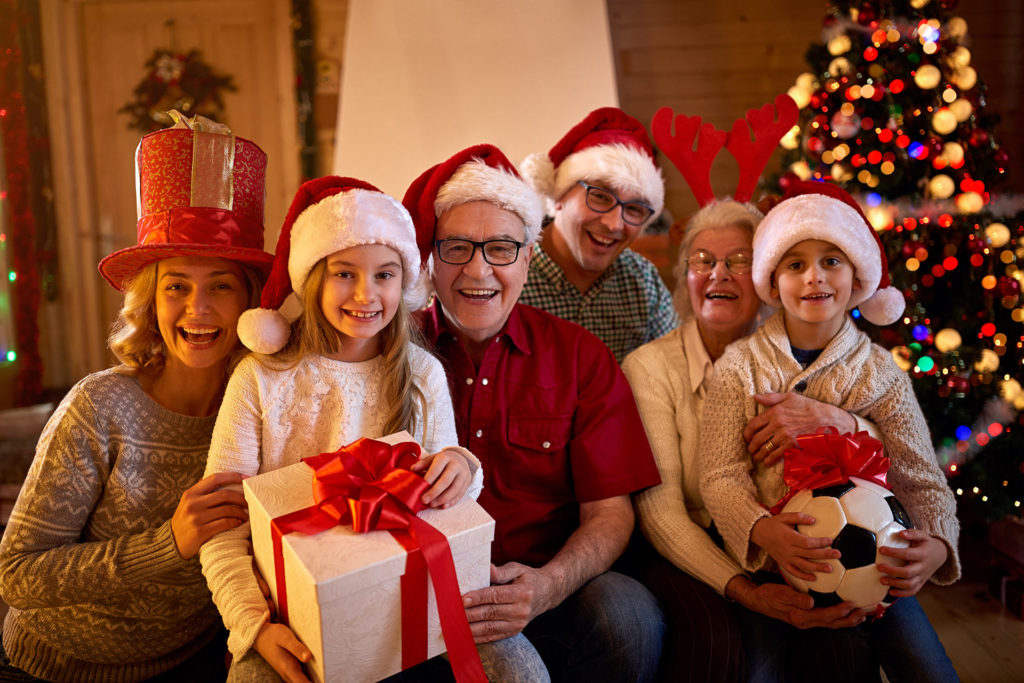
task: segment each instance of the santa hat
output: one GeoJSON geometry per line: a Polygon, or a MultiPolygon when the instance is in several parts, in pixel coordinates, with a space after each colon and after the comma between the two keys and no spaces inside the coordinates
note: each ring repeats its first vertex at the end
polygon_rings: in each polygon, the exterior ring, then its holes
{"type": "Polygon", "coordinates": [[[580,180],[595,183],[608,183],[614,190],[638,195],[653,208],[655,217],[662,211],[664,204],[664,182],[661,172],[654,163],[653,148],[645,128],[638,120],[613,107],[605,107],[593,111],[582,121],[571,129],[547,154],[535,153],[526,158],[520,166],[520,171],[536,190],[548,198],[549,208],[580,180]]]}
{"type": "Polygon", "coordinates": [[[853,292],[847,308],[859,307],[864,318],[875,325],[887,325],[897,321],[904,311],[905,303],[902,293],[891,285],[888,273],[888,262],[880,239],[853,198],[841,188],[828,183],[793,181],[781,202],[771,210],[757,228],[753,242],[753,264],[752,275],[756,290],[762,300],[775,307],[781,306],[779,298],[771,296],[772,275],[783,255],[794,245],[805,240],[821,240],[837,245],[852,262],[861,288],[853,292]]]}
{"type": "Polygon", "coordinates": [[[486,201],[516,214],[524,224],[525,242],[531,245],[539,235],[543,213],[540,197],[518,174],[514,166],[498,148],[489,144],[479,144],[460,151],[447,160],[428,169],[411,184],[404,197],[403,203],[410,213],[416,230],[421,259],[425,264],[432,251],[435,238],[437,218],[446,211],[457,206],[474,201],[486,201]]]}
{"type": "Polygon", "coordinates": [[[402,258],[404,299],[412,310],[425,304],[420,288],[420,261],[413,224],[408,213],[401,204],[372,185],[352,178],[329,176],[309,181],[300,186],[283,224],[269,278],[262,292],[261,307],[243,313],[238,322],[238,335],[245,346],[258,353],[271,354],[283,349],[290,336],[290,324],[300,316],[302,310],[300,297],[311,269],[322,259],[341,250],[364,244],[383,244],[395,250],[402,258]]]}

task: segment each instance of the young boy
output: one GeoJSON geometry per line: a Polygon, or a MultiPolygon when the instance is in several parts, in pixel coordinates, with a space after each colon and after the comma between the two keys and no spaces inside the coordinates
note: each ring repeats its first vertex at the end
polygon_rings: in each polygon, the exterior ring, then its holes
{"type": "Polygon", "coordinates": [[[753,280],[759,296],[768,304],[781,308],[753,335],[730,346],[715,365],[715,377],[706,399],[702,428],[701,493],[730,552],[749,572],[773,567],[771,560],[797,577],[813,580],[812,571],[830,571],[823,560],[840,556],[828,538],[810,538],[798,532],[794,525],[814,522],[809,515],[788,513],[772,517],[767,509],[786,493],[781,460],[769,466],[750,460],[743,436],[744,426],[759,410],[754,394],[795,391],[873,421],[879,427],[890,464],[888,480],[916,526],[901,533],[909,548],[882,548],[881,553],[907,564],[878,565],[893,596],[911,598],[930,578],[937,584],[950,584],[961,575],[957,547],[959,528],[953,496],[935,459],[927,426],[906,373],[898,368],[888,351],[872,343],[846,312],[857,306],[868,321],[881,325],[896,322],[904,310],[902,294],[889,285],[885,255],[879,239],[852,198],[838,187],[823,183],[797,183],[759,225],[754,240],[753,280]]]}

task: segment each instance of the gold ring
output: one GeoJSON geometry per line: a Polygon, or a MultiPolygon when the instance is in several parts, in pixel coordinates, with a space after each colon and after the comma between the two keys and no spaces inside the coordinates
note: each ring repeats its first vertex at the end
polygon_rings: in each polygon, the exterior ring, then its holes
{"type": "Polygon", "coordinates": [[[771,439],[770,439],[766,442],[765,446],[768,451],[773,451],[776,447],[774,443],[773,443],[771,439]]]}

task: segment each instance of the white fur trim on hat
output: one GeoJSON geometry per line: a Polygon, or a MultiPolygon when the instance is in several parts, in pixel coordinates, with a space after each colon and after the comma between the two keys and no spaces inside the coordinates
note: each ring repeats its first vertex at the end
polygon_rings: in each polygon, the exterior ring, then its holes
{"type": "Polygon", "coordinates": [[[570,190],[575,183],[580,180],[598,184],[603,183],[610,185],[609,189],[634,195],[654,209],[653,217],[660,214],[664,205],[664,180],[661,172],[646,153],[626,144],[616,143],[587,147],[566,157],[555,170],[552,191],[548,196],[551,200],[557,200],[570,190]]]}
{"type": "Polygon", "coordinates": [[[408,291],[415,283],[419,275],[420,261],[415,232],[410,215],[401,203],[386,194],[357,188],[329,196],[305,209],[295,220],[291,230],[288,270],[293,292],[301,292],[311,269],[320,260],[343,249],[366,244],[383,244],[395,250],[402,257],[403,275],[403,290],[408,291]]]}
{"type": "Polygon", "coordinates": [[[449,209],[473,201],[487,201],[516,214],[524,224],[526,244],[535,242],[540,233],[543,211],[540,197],[524,180],[512,173],[499,168],[492,167],[479,160],[473,160],[462,165],[440,189],[434,203],[435,215],[439,216],[449,209]]]}
{"type": "Polygon", "coordinates": [[[820,240],[829,242],[839,247],[852,263],[861,287],[853,291],[847,308],[852,309],[875,294],[882,276],[881,255],[873,230],[856,210],[842,201],[819,194],[803,194],[784,200],[771,210],[757,228],[753,241],[753,261],[752,276],[757,293],[764,302],[775,307],[781,306],[780,298],[771,296],[772,274],[785,253],[796,244],[805,240],[820,240]]]}

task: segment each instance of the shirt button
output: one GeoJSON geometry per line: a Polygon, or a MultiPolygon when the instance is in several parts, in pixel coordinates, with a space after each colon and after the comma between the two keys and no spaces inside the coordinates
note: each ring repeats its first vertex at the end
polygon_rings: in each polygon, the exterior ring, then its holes
{"type": "Polygon", "coordinates": [[[548,441],[544,441],[542,445],[542,446],[544,449],[548,449],[551,447],[551,443],[548,441]]]}
{"type": "Polygon", "coordinates": [[[483,430],[477,430],[475,434],[475,435],[477,438],[482,437],[483,433],[483,430]]]}
{"type": "Polygon", "coordinates": [[[481,384],[485,386],[488,385],[489,382],[487,378],[485,378],[481,380],[481,384]]]}
{"type": "Polygon", "coordinates": [[[474,381],[475,380],[471,377],[467,377],[464,382],[468,385],[472,385],[474,381]]]}

